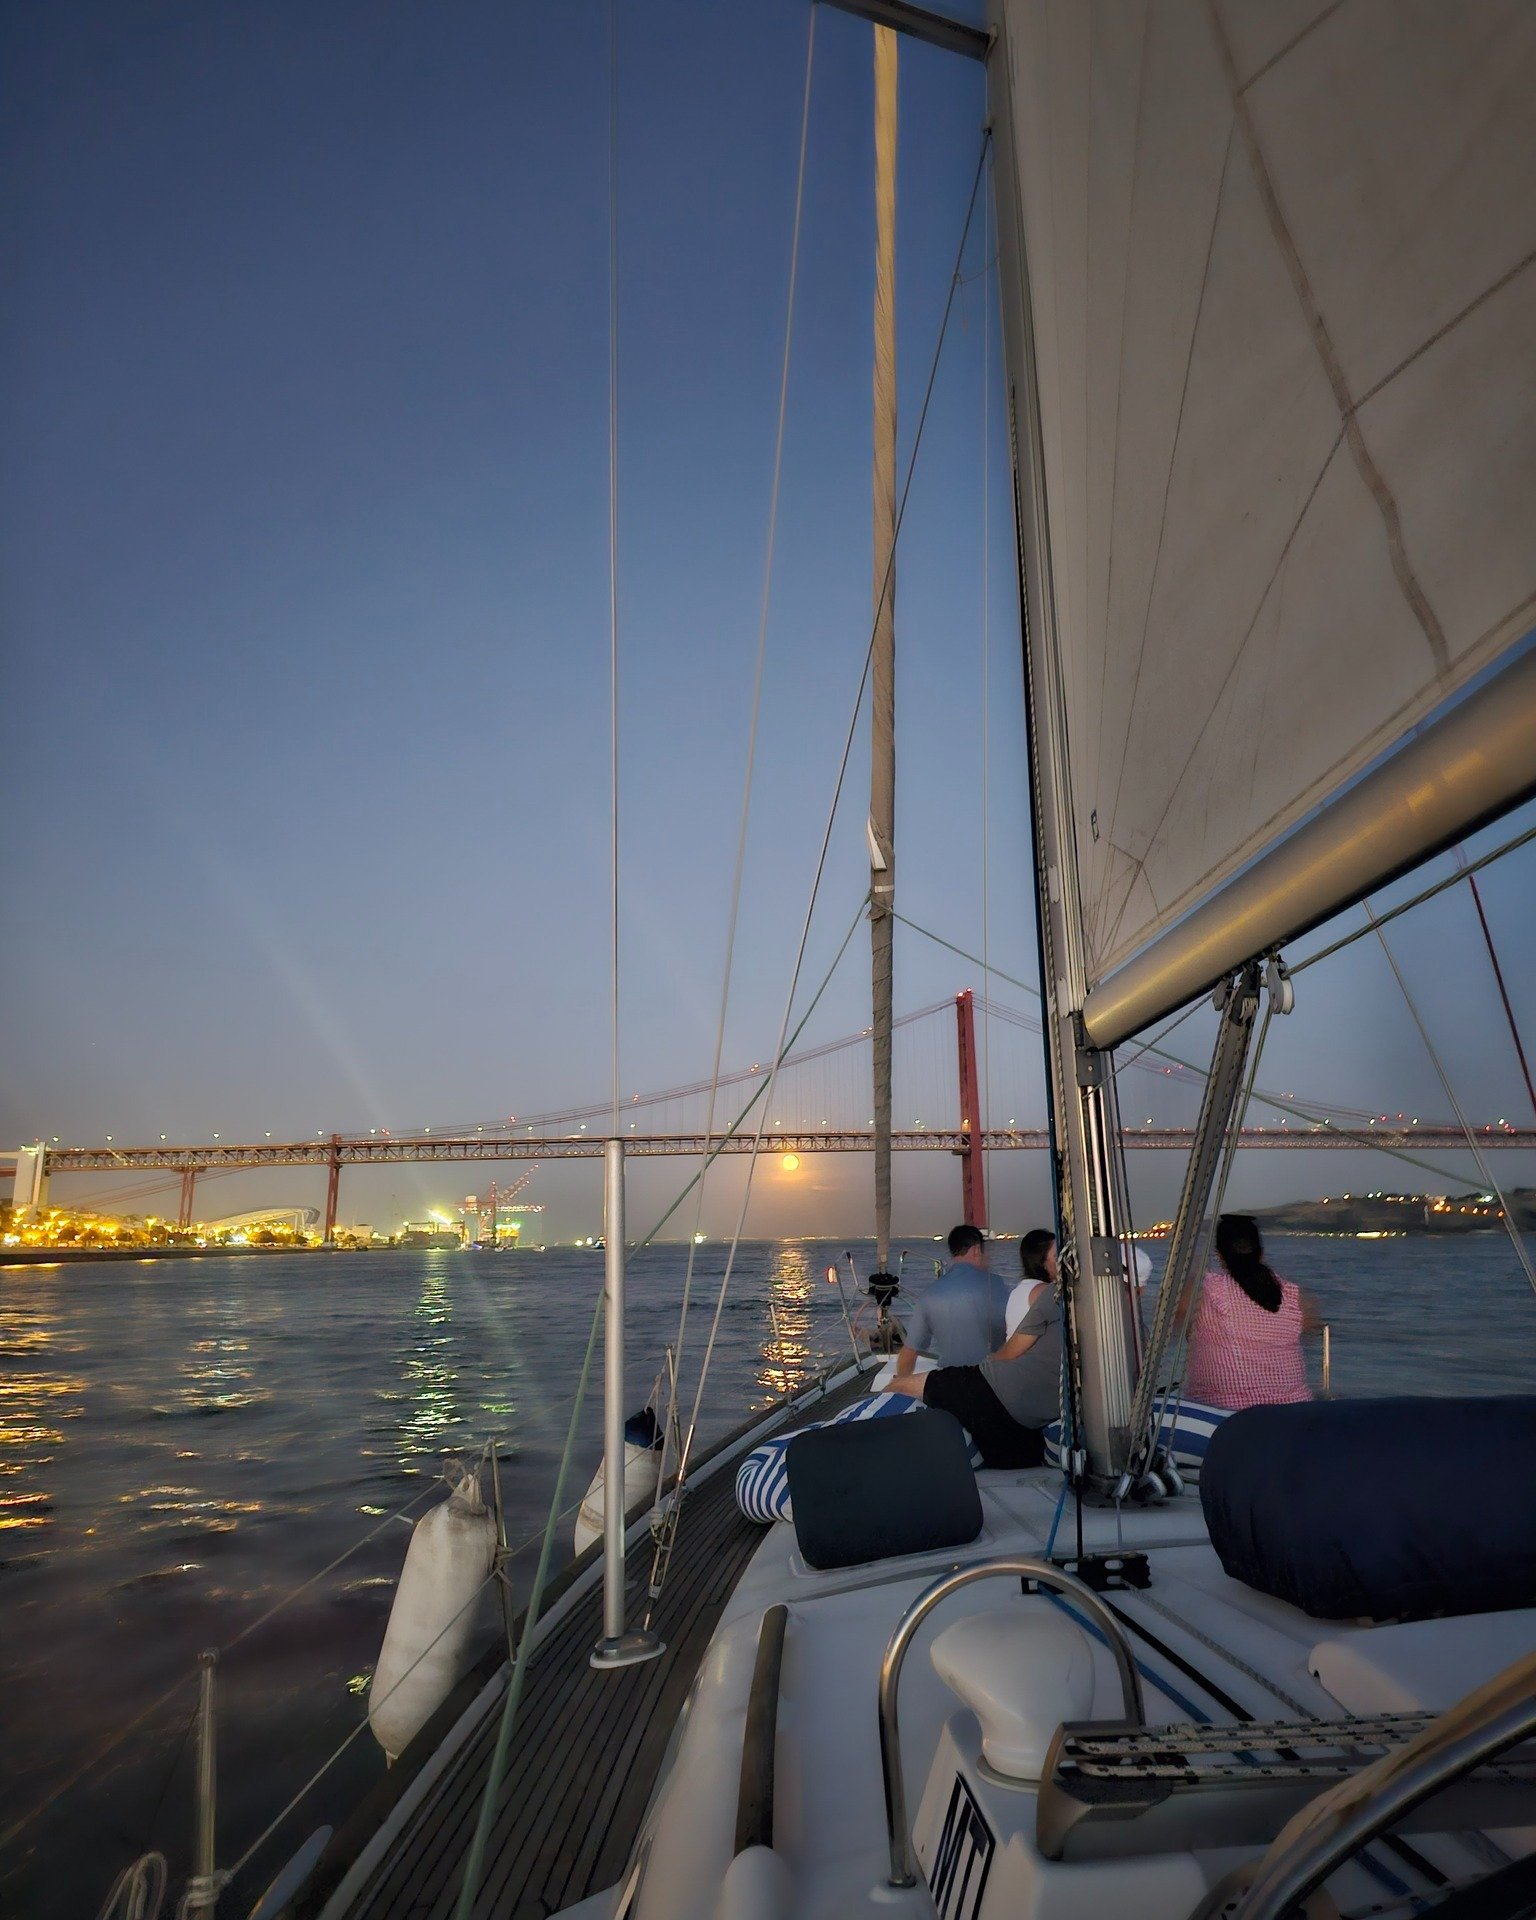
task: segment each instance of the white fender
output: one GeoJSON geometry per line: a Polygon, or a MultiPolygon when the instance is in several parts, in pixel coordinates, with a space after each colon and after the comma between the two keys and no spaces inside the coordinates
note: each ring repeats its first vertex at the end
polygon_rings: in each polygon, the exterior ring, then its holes
{"type": "Polygon", "coordinates": [[[475,1596],[492,1569],[495,1547],[495,1519],[482,1500],[477,1476],[465,1474],[447,1500],[423,1516],[414,1527],[370,1690],[369,1725],[392,1762],[447,1696],[468,1665],[469,1644],[480,1609],[475,1596]]]}
{"type": "MultiPolygon", "coordinates": [[[[656,1489],[659,1471],[660,1453],[653,1447],[626,1440],[624,1451],[624,1506],[627,1514],[638,1502],[651,1498],[656,1489]]],[[[600,1464],[581,1505],[574,1527],[574,1544],[577,1555],[602,1537],[605,1515],[604,1469],[600,1464]]]]}

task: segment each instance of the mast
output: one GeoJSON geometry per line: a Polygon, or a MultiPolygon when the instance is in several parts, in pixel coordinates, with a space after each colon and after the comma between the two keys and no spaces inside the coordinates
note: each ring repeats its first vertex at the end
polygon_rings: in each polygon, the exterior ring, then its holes
{"type": "Polygon", "coordinates": [[[876,258],[874,317],[873,442],[874,628],[872,651],[872,719],[871,790],[869,818],[875,1214],[878,1270],[886,1270],[889,1254],[891,1197],[891,1060],[895,855],[894,850],[895,755],[894,744],[894,547],[896,507],[895,238],[895,182],[897,118],[897,34],[878,24],[874,30],[876,258]]]}
{"type": "Polygon", "coordinates": [[[1089,1047],[1081,1018],[1087,990],[1076,839],[1073,827],[1065,698],[1047,513],[1044,446],[1011,95],[1012,70],[1004,9],[992,9],[997,35],[987,70],[997,166],[996,223],[1018,542],[1042,996],[1060,1253],[1078,1420],[1073,1449],[1085,1447],[1087,1471],[1102,1484],[1114,1482],[1125,1464],[1135,1367],[1134,1329],[1125,1270],[1121,1196],[1125,1191],[1119,1121],[1110,1053],[1089,1047]]]}

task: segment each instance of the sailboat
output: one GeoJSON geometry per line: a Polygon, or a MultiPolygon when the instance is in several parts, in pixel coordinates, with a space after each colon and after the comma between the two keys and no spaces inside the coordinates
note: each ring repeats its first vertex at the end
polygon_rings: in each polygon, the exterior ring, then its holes
{"type": "MultiPolygon", "coordinates": [[[[1196,1488],[1167,1384],[1264,1025],[1291,1010],[1290,943],[1536,794],[1536,136],[1536,16],[1519,3],[994,0],[985,31],[899,0],[845,0],[874,27],[885,86],[902,32],[985,64],[1014,479],[1040,954],[1068,1357],[1057,1461],[1008,1473],[932,1456],[946,1428],[931,1416],[862,1422],[863,1482],[801,1479],[793,1516],[763,1530],[737,1510],[735,1475],[755,1450],[870,1401],[859,1357],[672,1469],[659,1558],[650,1511],[623,1511],[623,1160],[615,1142],[608,1161],[605,1538],[542,1586],[509,1645],[494,1648],[421,1727],[376,1795],[263,1904],[301,1920],[566,1912],[604,1920],[716,1920],[890,1912],[973,1920],[1012,1916],[1518,1915],[1536,1904],[1536,1509],[1529,1492],[1533,1400],[1262,1408],[1228,1422],[1196,1488]],[[1207,995],[1221,1014],[1204,1103],[1150,1326],[1138,1316],[1115,1088],[1115,1048],[1207,995]],[[908,1523],[893,1553],[859,1516],[894,1502],[908,1523]]],[[[891,768],[879,749],[869,829],[878,1076],[884,1026],[886,1156],[876,1154],[880,1268],[888,1266],[891,768]]],[[[877,436],[876,629],[890,621],[895,488],[889,412],[877,436]]]]}

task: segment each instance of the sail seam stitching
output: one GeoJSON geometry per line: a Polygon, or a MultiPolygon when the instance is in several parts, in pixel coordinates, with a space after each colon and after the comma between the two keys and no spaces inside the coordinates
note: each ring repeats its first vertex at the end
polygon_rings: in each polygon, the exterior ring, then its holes
{"type": "Polygon", "coordinates": [[[1357,412],[1365,407],[1404,372],[1528,269],[1536,258],[1535,247],[1442,325],[1371,387],[1353,406],[1357,412]]]}
{"type": "MultiPolygon", "coordinates": [[[[1169,919],[1181,917],[1239,872],[1273,840],[1310,815],[1331,793],[1330,781],[1337,770],[1337,762],[1310,784],[1303,794],[1259,823],[1217,872],[1189,884],[1165,908],[1169,919]]],[[[1536,606],[1536,590],[1493,621],[1460,656],[1455,686],[1464,685],[1490,661],[1490,645],[1536,606]]],[[[1369,746],[1361,758],[1351,759],[1345,781],[1370,765],[1393,746],[1405,728],[1425,716],[1420,694],[1405,699],[1369,736],[1369,746]]],[[[1104,978],[1130,955],[1112,953],[1104,978]]],[[[1446,690],[1440,690],[1428,704],[1431,711],[1446,690]]]]}
{"type": "MultiPolygon", "coordinates": [[[[1174,469],[1176,465],[1197,340],[1210,280],[1210,270],[1231,164],[1232,141],[1229,133],[1214,205],[1198,301],[1192,323],[1177,416],[1165,479],[1157,542],[1127,713],[1134,716],[1163,552],[1174,469]]],[[[1123,790],[1127,756],[1123,754],[1106,839],[1113,844],[1118,821],[1118,809],[1123,790]]]]}
{"type": "MultiPolygon", "coordinates": [[[[1100,669],[1101,685],[1109,685],[1110,608],[1113,598],[1115,574],[1115,550],[1114,533],[1119,493],[1122,406],[1125,384],[1126,321],[1129,310],[1130,270],[1130,233],[1133,229],[1141,173],[1139,159],[1133,170],[1127,220],[1127,266],[1122,284],[1119,335],[1120,359],[1116,395],[1111,486],[1103,634],[1100,669]]],[[[1139,156],[1145,113],[1149,28],[1144,17],[1138,69],[1136,126],[1132,151],[1139,156]]],[[[1097,794],[1103,769],[1104,731],[1100,723],[1093,791],[1097,794]]],[[[1093,936],[1096,950],[1103,931],[1103,900],[1095,901],[1093,936]]]]}
{"type": "MultiPolygon", "coordinates": [[[[1227,668],[1207,716],[1170,790],[1168,799],[1149,836],[1148,851],[1155,842],[1177,798],[1185,777],[1199,752],[1235,671],[1242,660],[1301,528],[1346,436],[1341,428],[1320,465],[1312,486],[1296,517],[1259,596],[1242,639],[1227,668]]],[[[1138,860],[1127,848],[1116,850],[1134,863],[1124,899],[1107,936],[1110,943],[1118,937],[1138,874],[1143,874],[1145,855],[1138,860]]]]}
{"type": "Polygon", "coordinates": [[[1307,39],[1342,7],[1344,0],[1333,0],[1315,18],[1300,30],[1253,73],[1240,89],[1244,93],[1255,86],[1272,70],[1291,55],[1301,43],[1307,39]]]}
{"type": "Polygon", "coordinates": [[[1238,78],[1233,53],[1216,0],[1208,0],[1208,14],[1227,80],[1235,121],[1240,129],[1272,233],[1286,265],[1332,392],[1358,473],[1375,499],[1385,532],[1392,569],[1401,590],[1422,631],[1438,672],[1449,671],[1450,654],[1445,632],[1408,557],[1397,500],[1365,442],[1339,356],[1284,213],[1258,137],[1251,111],[1238,78]]]}

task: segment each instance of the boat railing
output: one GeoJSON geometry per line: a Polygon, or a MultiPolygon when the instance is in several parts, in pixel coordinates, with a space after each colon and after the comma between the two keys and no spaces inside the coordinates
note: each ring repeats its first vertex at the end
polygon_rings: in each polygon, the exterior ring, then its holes
{"type": "Polygon", "coordinates": [[[928,1615],[949,1596],[982,1579],[1011,1575],[1029,1580],[1077,1606],[1103,1635],[1116,1664],[1123,1697],[1124,1722],[1139,1728],[1146,1723],[1139,1677],[1125,1632],[1118,1618],[1089,1587],[1047,1560],[1010,1556],[966,1565],[939,1577],[910,1603],[892,1634],[882,1659],[879,1684],[879,1729],[890,1866],[887,1884],[898,1889],[917,1885],[916,1863],[912,1849],[899,1736],[898,1696],[901,1673],[913,1639],[928,1615]]]}

